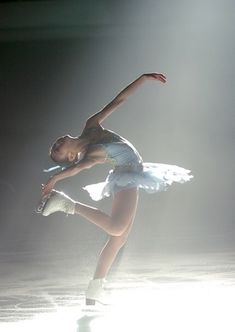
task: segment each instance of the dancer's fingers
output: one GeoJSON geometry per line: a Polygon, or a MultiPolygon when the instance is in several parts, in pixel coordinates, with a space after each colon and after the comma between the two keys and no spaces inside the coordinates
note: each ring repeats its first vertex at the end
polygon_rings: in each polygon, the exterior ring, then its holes
{"type": "Polygon", "coordinates": [[[161,79],[166,80],[166,76],[162,74],[158,74],[160,78],[163,78],[161,79]]]}
{"type": "Polygon", "coordinates": [[[47,183],[45,186],[44,184],[41,190],[42,192],[42,196],[46,196],[50,194],[50,193],[53,189],[54,185],[51,183],[47,183]]]}
{"type": "Polygon", "coordinates": [[[166,82],[166,78],[165,77],[161,75],[157,75],[156,78],[157,79],[162,82],[165,83],[166,82]]]}
{"type": "Polygon", "coordinates": [[[157,80],[163,83],[167,82],[166,81],[166,76],[160,73],[152,73],[148,75],[149,79],[152,79],[157,80]]]}
{"type": "Polygon", "coordinates": [[[42,197],[46,196],[51,192],[49,191],[44,189],[43,191],[42,189],[42,197]]]}
{"type": "Polygon", "coordinates": [[[46,185],[42,184],[41,187],[42,196],[46,196],[48,193],[48,187],[46,185]]]}

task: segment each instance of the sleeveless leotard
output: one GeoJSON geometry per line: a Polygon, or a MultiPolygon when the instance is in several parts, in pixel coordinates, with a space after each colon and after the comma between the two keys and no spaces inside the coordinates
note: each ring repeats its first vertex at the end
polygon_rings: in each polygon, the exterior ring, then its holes
{"type": "MultiPolygon", "coordinates": [[[[133,145],[124,138],[113,132],[108,130],[103,130],[104,135],[96,137],[91,141],[90,146],[98,146],[104,149],[107,155],[107,159],[113,166],[104,182],[102,182],[85,186],[83,189],[87,190],[93,200],[99,200],[114,194],[119,191],[135,187],[141,188],[150,193],[166,190],[174,182],[184,183],[194,177],[193,175],[189,175],[190,170],[174,165],[155,163],[144,163],[139,153],[133,145]]],[[[96,131],[96,128],[90,128],[92,130],[96,131]]]]}

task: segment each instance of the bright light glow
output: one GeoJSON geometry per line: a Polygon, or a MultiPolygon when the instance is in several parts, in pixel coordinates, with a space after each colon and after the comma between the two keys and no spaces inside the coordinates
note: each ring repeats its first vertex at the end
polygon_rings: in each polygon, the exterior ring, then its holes
{"type": "Polygon", "coordinates": [[[233,306],[235,291],[234,286],[216,282],[189,282],[185,283],[165,283],[157,286],[150,284],[146,286],[137,288],[127,289],[123,287],[111,294],[113,305],[106,307],[98,312],[86,311],[80,307],[59,308],[56,314],[46,314],[38,315],[34,320],[28,321],[21,321],[14,323],[2,324],[2,331],[7,332],[23,331],[25,332],[32,331],[37,332],[53,330],[57,332],[71,331],[76,332],[87,331],[92,332],[149,331],[153,331],[170,332],[175,331],[186,332],[211,331],[216,332],[223,331],[230,332],[234,331],[233,306]]]}

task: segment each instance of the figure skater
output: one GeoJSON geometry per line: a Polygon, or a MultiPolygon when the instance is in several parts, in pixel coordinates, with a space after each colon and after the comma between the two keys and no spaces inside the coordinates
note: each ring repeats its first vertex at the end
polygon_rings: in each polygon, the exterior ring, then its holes
{"type": "Polygon", "coordinates": [[[100,254],[94,275],[90,281],[86,293],[86,304],[93,305],[97,302],[104,303],[104,281],[120,249],[126,242],[134,221],[138,199],[139,187],[150,193],[166,190],[174,182],[184,183],[194,176],[189,174],[190,170],[174,165],[155,163],[144,163],[140,155],[133,145],[124,138],[110,130],[104,129],[101,125],[106,118],[115,110],[145,81],[154,80],[165,84],[166,78],[163,74],[155,73],[146,73],[137,78],[125,88],[108,104],[100,111],[88,118],[80,136],[74,137],[67,135],[58,138],[50,149],[50,158],[62,169],[50,178],[46,184],[42,186],[42,199],[37,209],[43,216],[47,216],[57,211],[61,211],[67,214],[78,214],[102,229],[108,234],[109,238],[100,254]],[[83,170],[102,163],[109,163],[113,166],[104,182],[88,185],[83,189],[87,190],[93,200],[98,200],[109,196],[113,197],[111,214],[108,215],[98,209],[74,200],[63,193],[53,189],[56,183],[61,180],[78,174],[83,170]]]}

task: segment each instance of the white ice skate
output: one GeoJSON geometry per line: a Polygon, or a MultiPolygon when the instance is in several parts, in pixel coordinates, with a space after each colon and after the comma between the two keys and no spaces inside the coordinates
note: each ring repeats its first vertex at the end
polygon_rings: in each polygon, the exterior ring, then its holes
{"type": "Polygon", "coordinates": [[[37,208],[37,212],[41,213],[43,216],[47,216],[55,212],[61,211],[67,214],[74,214],[75,206],[75,201],[73,200],[68,196],[62,192],[56,191],[57,190],[52,190],[50,194],[45,198],[42,199],[37,208]]]}
{"type": "Polygon", "coordinates": [[[107,294],[105,293],[104,286],[105,279],[103,278],[99,278],[101,279],[94,279],[90,281],[86,292],[86,305],[95,305],[97,301],[99,304],[106,305],[110,304],[109,300],[108,302],[107,294]]]}

